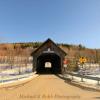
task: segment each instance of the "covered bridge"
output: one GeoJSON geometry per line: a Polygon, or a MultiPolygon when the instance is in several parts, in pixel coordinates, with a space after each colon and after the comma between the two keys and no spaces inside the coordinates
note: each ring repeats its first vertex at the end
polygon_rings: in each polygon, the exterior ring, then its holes
{"type": "Polygon", "coordinates": [[[59,47],[50,39],[47,40],[38,48],[33,52],[32,53],[31,55],[33,56],[33,72],[36,71],[36,72],[41,74],[42,73],[55,73],[53,74],[62,73],[63,71],[63,60],[65,59],[66,53],[59,47]]]}

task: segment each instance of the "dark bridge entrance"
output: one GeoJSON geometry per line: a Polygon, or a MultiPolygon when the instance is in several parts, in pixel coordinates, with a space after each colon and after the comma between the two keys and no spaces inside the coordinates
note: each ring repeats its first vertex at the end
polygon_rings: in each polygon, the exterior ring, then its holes
{"type": "Polygon", "coordinates": [[[49,39],[46,41],[38,48],[33,52],[32,53],[31,55],[33,56],[33,72],[35,71],[40,74],[49,74],[54,73],[52,74],[62,73],[63,71],[63,61],[66,55],[66,53],[53,42],[53,41],[49,39]]]}
{"type": "Polygon", "coordinates": [[[43,74],[42,73],[46,74],[50,74],[53,73],[54,74],[61,73],[61,58],[57,55],[54,53],[45,53],[41,55],[37,58],[37,68],[36,69],[37,73],[43,74]],[[46,66],[46,64],[47,64],[47,65],[46,66]]]}

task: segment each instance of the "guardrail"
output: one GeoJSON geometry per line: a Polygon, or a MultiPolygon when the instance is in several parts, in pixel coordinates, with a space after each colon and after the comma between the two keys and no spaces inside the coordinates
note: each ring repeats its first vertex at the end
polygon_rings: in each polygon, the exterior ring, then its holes
{"type": "Polygon", "coordinates": [[[28,78],[28,77],[32,76],[32,72],[31,74],[27,75],[29,74],[24,75],[20,75],[8,78],[9,79],[3,79],[3,77],[0,81],[0,83],[3,83],[12,81],[16,81],[24,78],[28,78]]]}
{"type": "Polygon", "coordinates": [[[67,72],[69,73],[66,73],[72,76],[72,81],[74,76],[81,78],[82,83],[84,79],[89,79],[97,81],[97,84],[100,85],[100,78],[99,77],[95,77],[83,75],[78,74],[74,73],[67,72]]]}

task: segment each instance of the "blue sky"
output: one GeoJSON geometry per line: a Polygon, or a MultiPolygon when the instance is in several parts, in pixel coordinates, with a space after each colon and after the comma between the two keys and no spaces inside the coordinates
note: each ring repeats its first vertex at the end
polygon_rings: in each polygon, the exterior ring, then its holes
{"type": "Polygon", "coordinates": [[[55,42],[60,43],[77,44],[81,44],[89,48],[100,48],[100,38],[99,40],[100,34],[100,0],[0,0],[0,42],[25,42],[40,41],[44,41],[48,38],[50,38],[54,40],[55,42]]]}

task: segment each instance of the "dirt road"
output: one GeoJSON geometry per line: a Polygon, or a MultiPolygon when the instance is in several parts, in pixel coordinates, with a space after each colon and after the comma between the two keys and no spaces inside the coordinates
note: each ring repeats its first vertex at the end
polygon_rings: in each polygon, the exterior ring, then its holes
{"type": "Polygon", "coordinates": [[[0,88],[0,100],[100,100],[100,92],[96,92],[85,90],[83,90],[77,87],[71,85],[65,82],[65,81],[54,75],[41,75],[37,77],[25,84],[20,85],[7,88],[0,88]]]}

